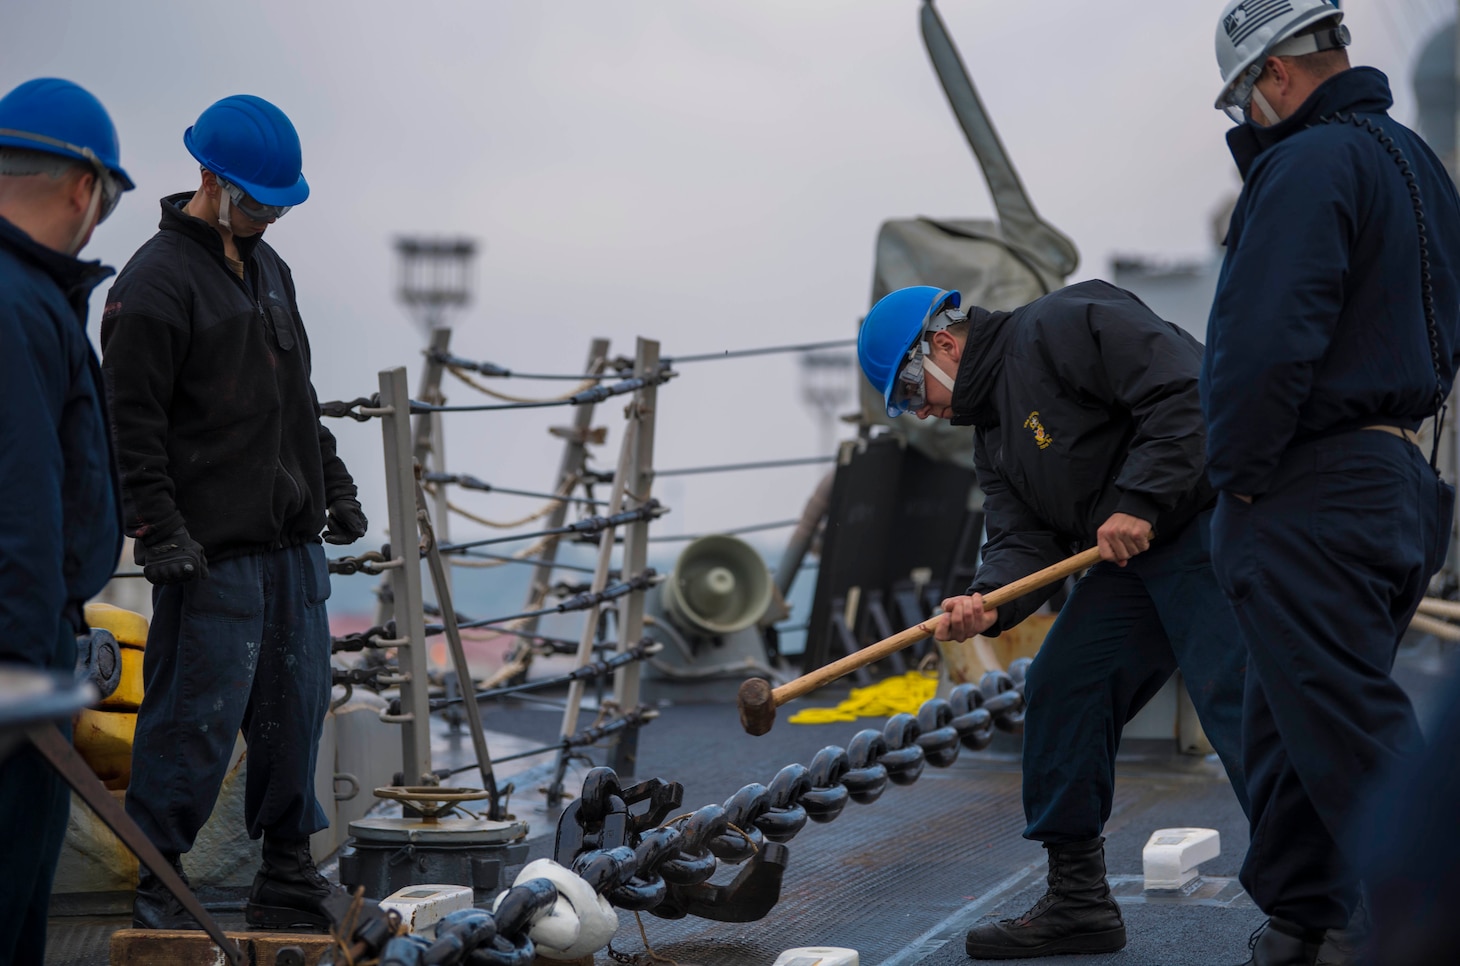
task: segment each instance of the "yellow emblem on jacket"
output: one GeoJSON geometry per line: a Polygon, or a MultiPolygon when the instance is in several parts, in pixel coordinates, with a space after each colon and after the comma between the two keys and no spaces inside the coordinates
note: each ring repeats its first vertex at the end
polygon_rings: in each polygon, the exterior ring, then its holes
{"type": "Polygon", "coordinates": [[[1050,446],[1053,440],[1040,421],[1038,411],[1033,411],[1023,424],[1023,427],[1034,432],[1036,444],[1042,451],[1050,446]]]}

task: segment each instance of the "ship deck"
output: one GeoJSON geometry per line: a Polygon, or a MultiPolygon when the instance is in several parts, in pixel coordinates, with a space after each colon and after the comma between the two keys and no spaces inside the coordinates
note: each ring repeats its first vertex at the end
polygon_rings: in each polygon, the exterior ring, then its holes
{"type": "MultiPolygon", "coordinates": [[[[1022,839],[1018,738],[1001,734],[985,752],[962,751],[951,767],[929,768],[910,786],[892,785],[872,804],[849,803],[837,820],[808,825],[791,840],[780,900],[762,920],[746,923],[662,919],[623,911],[612,951],[630,956],[648,951],[681,966],[766,966],[788,947],[835,946],[857,949],[862,965],[935,966],[969,962],[961,942],[964,931],[985,916],[1018,915],[1043,892],[1044,855],[1039,845],[1022,839]]],[[[1239,963],[1247,958],[1247,937],[1264,919],[1235,880],[1247,842],[1245,820],[1216,758],[1176,755],[1173,742],[1127,741],[1118,758],[1115,803],[1106,831],[1108,870],[1127,923],[1129,946],[1115,954],[1044,958],[1047,964],[1150,966],[1239,963]],[[1141,849],[1155,829],[1192,826],[1218,829],[1222,853],[1202,866],[1199,887],[1180,897],[1143,892],[1141,849]]],[[[683,785],[683,811],[723,801],[747,782],[767,783],[785,763],[806,762],[825,745],[845,745],[858,729],[881,727],[881,718],[834,724],[792,725],[781,715],[770,735],[758,738],[743,733],[732,703],[668,705],[640,735],[637,778],[659,778],[683,785]]],[[[539,703],[513,702],[482,707],[493,758],[555,741],[561,713],[539,703]]],[[[127,924],[121,917],[59,917],[52,920],[48,965],[105,966],[110,933],[127,924]]],[[[529,758],[497,776],[517,785],[509,806],[529,827],[529,858],[551,856],[556,824],[540,793],[550,768],[529,758]]],[[[1447,662],[1432,640],[1403,652],[1396,673],[1409,689],[1424,721],[1447,662]]],[[[438,722],[433,744],[436,764],[470,764],[471,741],[438,722]]],[[[212,904],[226,930],[242,927],[241,902],[212,904]]],[[[845,688],[819,691],[817,705],[844,698],[845,688]]],[[[606,951],[598,952],[597,963],[612,963],[606,951]]]]}

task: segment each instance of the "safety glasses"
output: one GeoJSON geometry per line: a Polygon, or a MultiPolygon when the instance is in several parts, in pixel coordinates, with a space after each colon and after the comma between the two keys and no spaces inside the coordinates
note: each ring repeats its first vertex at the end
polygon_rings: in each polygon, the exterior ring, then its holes
{"type": "Polygon", "coordinates": [[[1254,88],[1265,70],[1265,60],[1260,60],[1247,68],[1235,81],[1228,90],[1223,100],[1223,110],[1237,125],[1251,121],[1250,111],[1254,88]]]}
{"type": "Polygon", "coordinates": [[[281,218],[291,210],[292,206],[261,205],[256,202],[240,187],[220,177],[217,182],[228,194],[233,206],[253,221],[266,222],[281,218]]]}
{"type": "Polygon", "coordinates": [[[94,167],[101,189],[101,198],[99,210],[98,224],[106,220],[116,208],[123,192],[114,175],[96,160],[94,167]]]}
{"type": "Polygon", "coordinates": [[[899,415],[920,409],[926,404],[926,374],[924,370],[924,357],[921,350],[921,339],[909,351],[910,360],[899,371],[889,401],[889,409],[899,415]]]}

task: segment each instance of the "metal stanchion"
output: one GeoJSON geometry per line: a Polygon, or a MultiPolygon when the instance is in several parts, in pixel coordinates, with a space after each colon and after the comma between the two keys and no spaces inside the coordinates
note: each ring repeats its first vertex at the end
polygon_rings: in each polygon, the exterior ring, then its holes
{"type": "MultiPolygon", "coordinates": [[[[625,492],[633,507],[643,506],[650,501],[653,482],[653,458],[657,383],[651,382],[636,392],[629,419],[635,429],[625,492]]],[[[636,591],[623,598],[619,607],[619,647],[621,652],[643,635],[646,591],[636,591]]],[[[628,525],[625,532],[622,571],[626,574],[641,573],[646,565],[650,521],[646,519],[628,525]]],[[[631,711],[639,705],[641,664],[635,662],[618,670],[614,676],[614,700],[622,711],[631,711]]],[[[612,741],[609,764],[618,774],[635,775],[638,729],[631,728],[619,733],[612,741]]],[[[659,369],[659,342],[640,338],[637,343],[634,376],[644,379],[659,369]]]]}
{"type": "Polygon", "coordinates": [[[402,728],[403,766],[406,785],[426,784],[431,779],[428,662],[422,603],[422,585],[416,511],[414,452],[409,414],[410,406],[405,367],[381,371],[379,376],[386,487],[393,558],[402,562],[390,570],[390,586],[394,603],[397,637],[389,645],[397,647],[402,674],[400,723],[402,728]]]}

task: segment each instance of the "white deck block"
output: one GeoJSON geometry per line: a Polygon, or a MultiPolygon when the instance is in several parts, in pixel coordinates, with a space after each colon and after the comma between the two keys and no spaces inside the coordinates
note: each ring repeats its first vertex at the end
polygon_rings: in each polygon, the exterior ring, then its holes
{"type": "Polygon", "coordinates": [[[413,932],[424,933],[438,921],[452,912],[473,907],[473,887],[448,884],[419,884],[404,887],[378,903],[384,909],[398,911],[404,924],[413,932]]]}
{"type": "Polygon", "coordinates": [[[1216,857],[1220,854],[1220,838],[1217,830],[1202,828],[1167,828],[1154,831],[1143,849],[1144,889],[1149,890],[1180,890],[1196,877],[1198,864],[1216,857]]]}
{"type": "Polygon", "coordinates": [[[775,961],[774,966],[859,966],[859,953],[854,949],[838,947],[800,947],[784,950],[775,961]]]}

